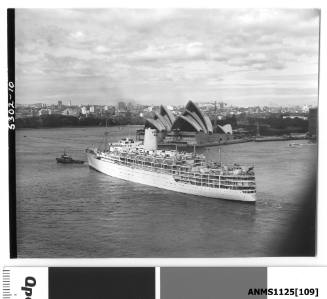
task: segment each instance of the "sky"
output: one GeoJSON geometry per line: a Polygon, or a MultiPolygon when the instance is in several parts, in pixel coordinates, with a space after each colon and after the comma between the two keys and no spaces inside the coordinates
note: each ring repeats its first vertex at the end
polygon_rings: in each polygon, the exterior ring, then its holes
{"type": "Polygon", "coordinates": [[[17,9],[15,18],[16,32],[16,104],[29,104],[38,102],[55,103],[59,100],[66,104],[70,99],[73,104],[93,104],[112,105],[122,100],[151,105],[183,105],[189,100],[200,102],[222,101],[228,104],[246,107],[255,105],[286,106],[310,104],[316,105],[318,100],[319,17],[319,10],[304,9],[149,9],[17,9]]]}

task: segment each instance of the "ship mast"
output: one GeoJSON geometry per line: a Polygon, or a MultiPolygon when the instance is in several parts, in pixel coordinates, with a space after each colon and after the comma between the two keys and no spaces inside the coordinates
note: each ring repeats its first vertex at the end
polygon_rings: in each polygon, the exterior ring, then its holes
{"type": "Polygon", "coordinates": [[[215,99],[214,105],[215,103],[214,108],[214,113],[215,117],[214,122],[214,127],[216,130],[217,126],[218,117],[217,114],[217,102],[215,99]]]}
{"type": "Polygon", "coordinates": [[[220,146],[218,150],[219,156],[219,162],[221,166],[221,149],[220,146]]]}
{"type": "Polygon", "coordinates": [[[104,135],[106,136],[104,136],[105,138],[104,137],[105,146],[104,150],[106,151],[107,150],[108,140],[108,132],[106,131],[104,135]]]}

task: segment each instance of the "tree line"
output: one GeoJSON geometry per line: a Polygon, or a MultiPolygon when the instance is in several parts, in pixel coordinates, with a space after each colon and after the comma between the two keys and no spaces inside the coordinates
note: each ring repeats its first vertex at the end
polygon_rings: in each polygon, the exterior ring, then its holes
{"type": "Polygon", "coordinates": [[[144,124],[144,119],[138,116],[126,115],[128,116],[118,116],[106,118],[92,117],[79,117],[63,115],[45,115],[41,116],[22,118],[15,119],[16,128],[35,128],[68,127],[91,126],[101,126],[136,125],[140,125],[144,124]]]}

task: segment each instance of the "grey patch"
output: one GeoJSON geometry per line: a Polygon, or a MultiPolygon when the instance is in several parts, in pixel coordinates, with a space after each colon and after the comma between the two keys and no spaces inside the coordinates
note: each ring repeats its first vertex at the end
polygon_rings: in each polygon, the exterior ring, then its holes
{"type": "Polygon", "coordinates": [[[220,267],[218,268],[161,268],[161,299],[241,299],[255,297],[256,299],[267,298],[267,295],[262,295],[254,296],[248,295],[249,289],[260,288],[264,289],[267,288],[267,268],[249,267],[220,267]]]}

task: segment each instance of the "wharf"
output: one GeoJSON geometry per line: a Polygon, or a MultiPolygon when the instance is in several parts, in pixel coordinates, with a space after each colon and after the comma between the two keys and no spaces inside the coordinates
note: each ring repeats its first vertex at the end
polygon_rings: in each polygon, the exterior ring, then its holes
{"type": "MultiPolygon", "coordinates": [[[[215,142],[199,144],[195,145],[196,146],[196,148],[200,148],[218,146],[225,145],[242,143],[251,142],[253,141],[253,138],[243,138],[239,139],[235,139],[229,140],[222,142],[215,142]]],[[[195,146],[194,145],[185,143],[159,143],[158,146],[159,148],[164,149],[175,149],[177,145],[178,148],[184,148],[184,149],[188,148],[192,148],[195,146]]]]}
{"type": "MultiPolygon", "coordinates": [[[[308,137],[301,135],[299,136],[272,136],[256,137],[240,138],[224,141],[226,142],[215,142],[199,144],[195,145],[197,149],[198,148],[202,148],[227,145],[243,143],[250,142],[262,142],[281,141],[300,140],[304,140],[309,139],[308,137]]],[[[158,146],[161,149],[175,149],[176,147],[184,149],[190,149],[194,147],[194,145],[193,144],[181,143],[159,143],[158,146]]]]}
{"type": "Polygon", "coordinates": [[[261,142],[278,141],[283,141],[298,140],[302,140],[309,139],[305,136],[267,136],[265,137],[256,137],[252,140],[255,142],[261,142]]]}

